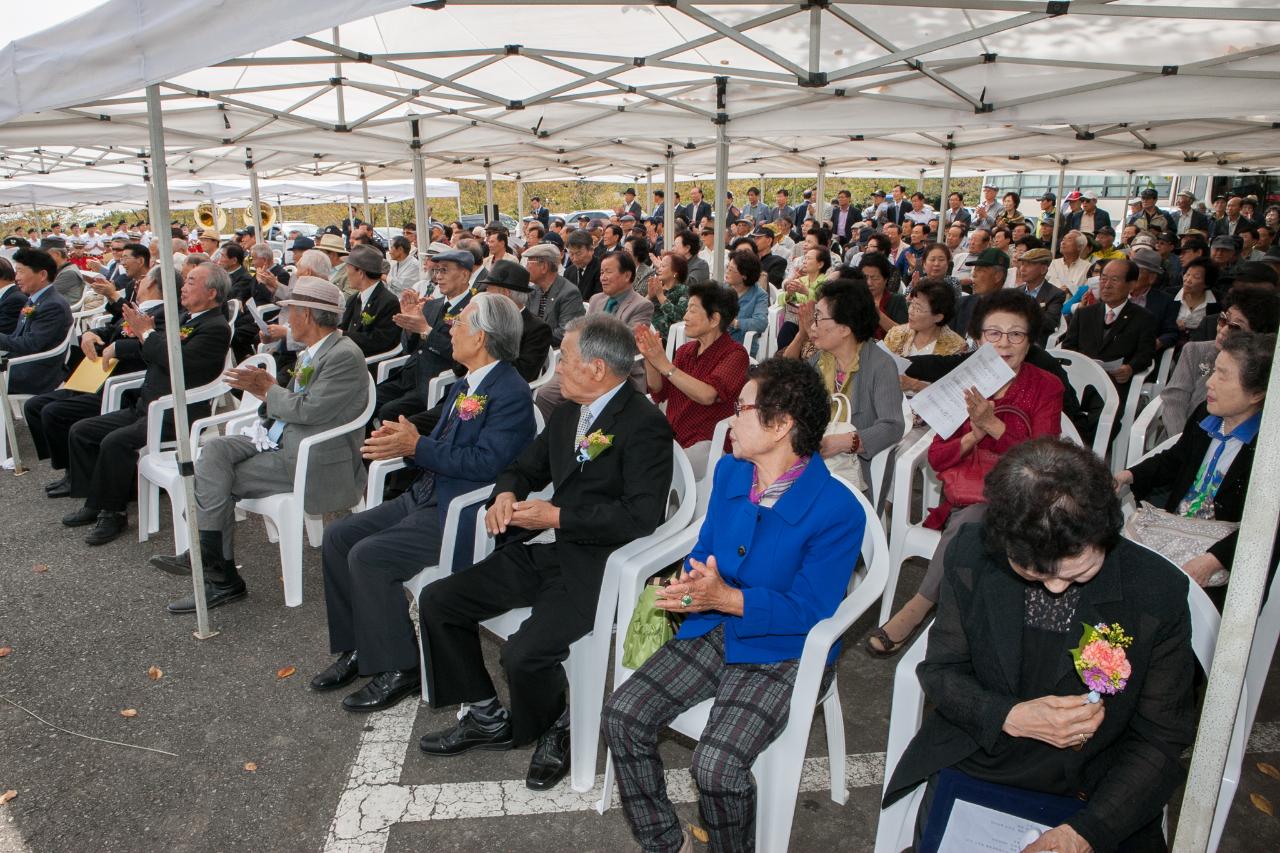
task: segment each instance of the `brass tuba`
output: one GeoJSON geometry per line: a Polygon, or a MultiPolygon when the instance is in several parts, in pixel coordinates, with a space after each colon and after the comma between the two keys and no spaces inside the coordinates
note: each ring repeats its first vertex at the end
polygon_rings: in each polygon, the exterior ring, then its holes
{"type": "Polygon", "coordinates": [[[196,222],[201,229],[211,229],[221,232],[225,231],[227,220],[225,210],[220,207],[216,209],[216,222],[215,218],[215,210],[212,204],[206,202],[197,207],[195,213],[196,222]]]}
{"type": "MultiPolygon", "coordinates": [[[[275,210],[268,202],[259,202],[259,214],[264,234],[269,234],[271,227],[275,220],[275,210]]],[[[242,223],[244,227],[253,226],[253,211],[251,207],[246,207],[242,214],[242,223]]]]}

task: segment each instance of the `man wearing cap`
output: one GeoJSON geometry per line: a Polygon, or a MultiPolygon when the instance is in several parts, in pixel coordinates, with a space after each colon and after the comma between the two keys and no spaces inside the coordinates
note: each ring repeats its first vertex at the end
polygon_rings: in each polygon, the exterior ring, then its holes
{"type": "Polygon", "coordinates": [[[1065,206],[1061,211],[1066,217],[1070,217],[1082,211],[1082,193],[1078,190],[1073,190],[1065,197],[1065,206]]]}
{"type": "MultiPolygon", "coordinates": [[[[203,593],[208,607],[214,608],[246,596],[246,584],[237,572],[233,542],[236,500],[293,491],[299,445],[304,439],[351,421],[367,404],[370,376],[360,349],[337,329],[343,299],[339,287],[316,277],[300,277],[289,299],[282,302],[294,340],[303,346],[289,387],[281,387],[270,372],[256,368],[236,368],[225,372],[226,384],[261,400],[260,421],[245,433],[215,437],[204,444],[195,467],[195,503],[205,583],[203,593]]],[[[324,441],[310,452],[305,495],[300,495],[305,513],[315,515],[349,509],[358,502],[364,489],[365,469],[358,454],[362,433],[358,429],[324,441]]],[[[152,564],[175,574],[189,571],[189,555],[151,558],[152,564]]],[[[194,613],[196,600],[190,594],[167,605],[170,613],[194,613]]]]}
{"type": "Polygon", "coordinates": [[[99,233],[96,222],[89,222],[86,227],[86,232],[84,236],[86,252],[90,257],[101,257],[104,252],[106,241],[103,235],[99,233]]]}
{"type": "Polygon", "coordinates": [[[1176,208],[1168,214],[1173,225],[1173,230],[1179,237],[1191,230],[1199,230],[1208,235],[1212,226],[1206,214],[1194,209],[1195,195],[1190,189],[1183,189],[1176,195],[1176,208]]]}
{"type": "Polygon", "coordinates": [[[202,252],[213,258],[222,243],[222,237],[216,229],[206,228],[199,231],[198,241],[202,252]]]}
{"type": "Polygon", "coordinates": [[[1135,225],[1141,233],[1152,231],[1160,232],[1169,229],[1172,224],[1170,215],[1156,205],[1159,194],[1154,188],[1149,187],[1142,190],[1140,194],[1140,209],[1128,218],[1127,224],[1135,225]]]}
{"type": "Polygon", "coordinates": [[[1040,206],[1040,212],[1036,220],[1041,228],[1047,222],[1051,229],[1057,213],[1057,203],[1056,194],[1052,192],[1046,192],[1038,199],[1040,206]]]}
{"type": "Polygon", "coordinates": [[[636,192],[634,188],[628,187],[623,194],[624,199],[623,212],[631,215],[638,221],[643,214],[641,207],[636,199],[636,192]]]}
{"type": "Polygon", "coordinates": [[[1098,229],[1095,235],[1095,249],[1090,256],[1091,263],[1101,260],[1113,260],[1126,257],[1125,252],[1114,245],[1115,235],[1114,229],[1109,226],[1105,226],[1098,229]]]}
{"type": "Polygon", "coordinates": [[[1034,340],[1039,346],[1044,347],[1049,337],[1057,331],[1066,295],[1063,290],[1046,281],[1046,274],[1053,257],[1049,250],[1042,248],[1032,248],[1023,253],[1018,262],[1018,282],[1021,288],[1040,305],[1042,312],[1040,329],[1034,333],[1034,340]]]}
{"type": "Polygon", "coordinates": [[[530,282],[530,273],[526,268],[509,259],[496,264],[480,280],[485,292],[505,297],[515,304],[520,311],[522,326],[518,356],[512,364],[527,383],[537,378],[545,365],[552,341],[551,328],[528,309],[528,301],[534,287],[530,282]]]}
{"type": "Polygon", "coordinates": [[[375,415],[384,421],[395,421],[400,417],[414,415],[427,409],[427,396],[430,381],[443,372],[457,369],[452,350],[451,325],[470,301],[473,294],[469,287],[470,277],[475,264],[474,256],[468,251],[455,249],[438,253],[433,258],[432,274],[438,297],[427,301],[413,289],[400,293],[398,313],[394,317],[394,324],[401,329],[401,348],[410,355],[405,364],[377,386],[375,415]]]}
{"type": "MultiPolygon", "coordinates": [[[[1110,215],[1106,210],[1098,207],[1096,192],[1088,191],[1081,194],[1081,211],[1070,213],[1064,223],[1067,230],[1077,230],[1087,235],[1095,235],[1103,228],[1108,228],[1112,226],[1110,215]]],[[[1115,239],[1113,230],[1111,238],[1115,239]]]]}
{"type": "Polygon", "coordinates": [[[982,185],[982,200],[975,209],[973,215],[973,228],[980,228],[993,229],[996,224],[996,218],[1002,207],[997,198],[998,189],[993,183],[987,182],[982,185]]]}
{"type": "Polygon", "coordinates": [[[524,259],[529,278],[534,286],[530,293],[527,309],[549,327],[553,346],[558,347],[563,339],[566,326],[574,319],[586,313],[581,294],[575,285],[560,274],[560,252],[550,245],[543,244],[525,251],[524,259]]]}
{"type": "MultiPolygon", "coordinates": [[[[1139,274],[1139,268],[1133,261],[1123,258],[1110,261],[1105,265],[1099,278],[1099,302],[1079,309],[1071,316],[1067,330],[1060,344],[1061,348],[1077,352],[1104,364],[1123,401],[1127,398],[1131,380],[1149,367],[1153,360],[1157,333],[1156,321],[1152,314],[1129,300],[1129,293],[1139,274]]],[[[1087,444],[1092,441],[1102,407],[1102,398],[1090,388],[1082,397],[1081,403],[1088,416],[1088,434],[1083,436],[1087,444]]],[[[1121,420],[1117,415],[1113,432],[1119,428],[1121,420]]]]}
{"type": "Polygon", "coordinates": [[[970,257],[972,293],[963,295],[957,302],[956,312],[950,325],[953,330],[962,335],[969,335],[969,326],[976,307],[983,298],[1004,288],[1008,277],[1010,260],[1008,255],[1001,249],[989,247],[970,257]]]}
{"type": "Polygon", "coordinates": [[[320,235],[315,248],[325,254],[334,268],[329,280],[345,292],[347,288],[347,281],[346,258],[348,251],[341,236],[327,231],[320,235]]]}
{"type": "Polygon", "coordinates": [[[773,228],[766,225],[757,227],[752,236],[754,240],[762,269],[766,273],[768,282],[775,287],[781,288],[784,280],[787,267],[787,260],[774,252],[776,234],[773,228]]]}
{"type": "Polygon", "coordinates": [[[356,296],[347,300],[339,328],[368,357],[382,354],[396,348],[401,336],[393,318],[399,313],[399,302],[382,281],[382,256],[378,250],[368,245],[355,246],[347,257],[348,283],[356,296]]]}
{"type": "MultiPolygon", "coordinates": [[[[57,348],[65,339],[72,322],[71,310],[67,300],[52,286],[57,274],[57,265],[49,253],[41,249],[25,248],[17,251],[12,258],[17,287],[27,297],[14,331],[8,334],[0,334],[0,350],[12,357],[36,354],[57,348]]],[[[12,395],[29,395],[46,393],[58,385],[63,377],[64,354],[59,353],[49,358],[8,368],[8,393],[12,395]]]]}
{"type": "Polygon", "coordinates": [[[1178,307],[1172,296],[1159,287],[1164,275],[1164,268],[1160,254],[1154,249],[1143,246],[1131,250],[1130,260],[1137,265],[1139,272],[1130,289],[1129,298],[1130,302],[1146,309],[1155,319],[1157,353],[1167,347],[1174,346],[1178,339],[1177,317],[1178,307]]]}
{"type": "Polygon", "coordinates": [[[48,252],[57,265],[58,270],[53,282],[54,289],[70,304],[76,304],[81,300],[84,288],[84,281],[78,268],[71,262],[65,238],[50,236],[41,241],[40,248],[48,252]]]}
{"type": "Polygon", "coordinates": [[[296,266],[301,260],[303,253],[310,249],[314,249],[316,245],[313,239],[303,236],[296,236],[289,245],[289,249],[291,253],[291,262],[296,266]]]}
{"type": "MultiPolygon", "coordinates": [[[[50,497],[68,496],[85,499],[81,508],[62,517],[66,527],[93,526],[83,541],[92,546],[110,543],[127,529],[126,509],[136,483],[138,451],[147,445],[149,403],[171,392],[170,362],[165,338],[172,332],[179,335],[182,370],[188,390],[214,382],[225,366],[231,332],[222,307],[227,298],[230,285],[226,271],[211,263],[200,264],[182,283],[180,298],[183,310],[178,331],[165,329],[158,317],[163,311],[161,290],[150,275],[141,281],[137,292],[143,303],[123,305],[123,322],[128,324],[128,336],[119,336],[102,350],[100,357],[108,360],[119,358],[126,362],[144,361],[146,373],[134,403],[112,412],[83,419],[70,426],[66,436],[67,475],[64,484],[56,483],[46,490],[50,497]]],[[[189,404],[187,416],[192,422],[210,413],[209,401],[189,404]]],[[[173,415],[168,412],[162,427],[162,439],[173,440],[173,415]]],[[[50,434],[50,455],[54,455],[51,445],[61,437],[50,434]]]]}

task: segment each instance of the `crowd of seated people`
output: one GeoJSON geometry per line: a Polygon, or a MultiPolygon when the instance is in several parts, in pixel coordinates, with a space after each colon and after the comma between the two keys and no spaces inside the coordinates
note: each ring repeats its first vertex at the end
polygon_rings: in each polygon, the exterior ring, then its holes
{"type": "MultiPolygon", "coordinates": [[[[1120,777],[1141,783],[1126,811],[1093,799],[1045,837],[1107,849],[1153,838],[1194,725],[1185,583],[1221,590],[1229,580],[1237,534],[1231,533],[1176,569],[1122,539],[1117,485],[1177,516],[1240,521],[1280,316],[1280,250],[1230,203],[1221,217],[1161,211],[1150,197],[1122,224],[1119,244],[1096,200],[1078,197],[1054,246],[1055,197],[1047,193],[1038,219],[1020,213],[1020,197],[988,187],[972,215],[956,193],[941,212],[898,186],[857,209],[843,192],[824,210],[817,199],[735,210],[719,246],[701,193],[677,212],[675,229],[626,209],[602,226],[537,215],[515,240],[499,222],[470,233],[458,223],[431,223],[420,245],[415,227],[385,246],[365,222],[289,239],[289,270],[248,234],[231,241],[205,229],[181,256],[181,329],[165,329],[154,241],[99,240],[100,261],[80,267],[57,242],[0,259],[0,347],[15,355],[46,351],[68,336],[74,300],[100,297],[102,321],[80,335],[72,354],[10,375],[39,456],[63,474],[46,493],[84,500],[62,523],[91,526],[86,543],[100,546],[123,533],[150,402],[169,392],[168,335],[177,335],[188,388],[217,380],[260,403],[255,427],[206,440],[195,463],[195,513],[206,606],[230,605],[248,594],[234,544],[236,501],[293,490],[301,441],[359,416],[382,357],[402,357],[377,386],[370,423],[324,443],[312,456],[302,502],[308,515],[349,511],[362,497],[369,462],[404,459],[408,469],[380,505],[327,522],[321,551],[331,659],[310,682],[316,692],[353,688],[340,704],[349,712],[381,712],[426,687],[434,707],[463,705],[456,725],[421,737],[420,750],[437,758],[533,745],[526,784],[546,791],[568,773],[570,729],[562,662],[593,625],[606,562],[616,549],[655,530],[667,515],[675,442],[712,493],[695,548],[656,606],[685,616],[681,630],[605,702],[604,726],[629,827],[644,849],[678,850],[689,843],[664,788],[657,733],[686,707],[714,698],[711,726],[693,760],[701,813],[717,849],[749,848],[755,808],[750,766],[783,729],[804,635],[844,597],[868,518],[837,477],[870,494],[872,460],[904,441],[904,403],[989,346],[1014,375],[989,397],[969,388],[961,428],[930,443],[926,457],[943,490],[923,524],[942,533],[917,592],[864,643],[874,657],[894,656],[935,616],[921,680],[934,707],[887,787],[890,799],[924,783],[923,833],[942,770],[1051,795],[1091,795],[1120,777]],[[1167,349],[1174,369],[1160,396],[1170,448],[1113,476],[1092,452],[1058,440],[1064,416],[1090,439],[1102,400],[1072,389],[1054,346],[1097,360],[1123,395],[1167,349]],[[1107,704],[1107,722],[1055,660],[1072,647],[1097,589],[1161,588],[1146,599],[1125,598],[1121,622],[1156,621],[1172,640],[1161,647],[1140,636],[1130,654],[1164,677],[1107,704]],[[144,378],[120,410],[100,415],[101,394],[57,387],[81,360],[115,359],[144,378]],[[491,498],[463,519],[443,576],[421,589],[416,638],[402,584],[439,560],[451,500],[486,486],[491,498]],[[519,606],[533,613],[502,649],[502,689],[480,651],[479,623],[519,606]],[[1164,726],[1142,756],[1121,750],[1148,702],[1161,704],[1164,726]],[[279,372],[224,365],[247,327],[251,347],[276,355],[279,372]],[[1023,649],[1011,672],[971,665],[1004,643],[1023,649]],[[470,547],[477,524],[496,540],[494,552],[477,560],[470,547]],[[992,634],[973,627],[1000,601],[992,634]],[[717,425],[728,421],[725,446],[711,447],[717,425]],[[666,345],[681,322],[684,343],[666,345]]],[[[189,574],[187,553],[151,558],[157,569],[189,574]]],[[[171,613],[194,612],[194,594],[170,603],[171,613]]]]}

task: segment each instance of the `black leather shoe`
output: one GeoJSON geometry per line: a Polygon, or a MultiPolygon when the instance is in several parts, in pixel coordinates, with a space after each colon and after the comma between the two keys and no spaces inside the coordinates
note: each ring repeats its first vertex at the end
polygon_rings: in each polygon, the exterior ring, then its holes
{"type": "MultiPolygon", "coordinates": [[[[344,698],[342,704],[345,709],[352,712],[370,712],[384,710],[392,707],[408,696],[419,691],[421,684],[418,668],[410,670],[382,672],[376,675],[360,689],[344,698]]],[[[353,661],[351,679],[356,676],[356,668],[353,661]]]]}
{"type": "MultiPolygon", "coordinates": [[[[204,585],[204,592],[208,609],[212,609],[245,597],[248,593],[244,581],[237,576],[230,584],[216,584],[206,581],[204,585]]],[[[172,602],[167,606],[168,612],[175,614],[195,613],[196,608],[194,595],[189,595],[172,602]]]]}
{"type": "Polygon", "coordinates": [[[97,522],[100,511],[86,507],[82,508],[64,516],[62,522],[65,526],[72,527],[86,526],[97,522]]]}
{"type": "Polygon", "coordinates": [[[61,479],[47,484],[44,487],[46,493],[65,487],[69,487],[70,483],[69,475],[64,475],[61,479]]]}
{"type": "Polygon", "coordinates": [[[349,651],[343,653],[327,668],[311,680],[310,689],[323,692],[340,688],[349,684],[357,678],[358,672],[357,651],[349,651]]]}
{"type": "Polygon", "coordinates": [[[534,790],[548,790],[554,787],[568,774],[570,767],[570,730],[568,726],[554,725],[540,737],[534,749],[526,779],[527,787],[534,790]]]}
{"type": "Polygon", "coordinates": [[[119,537],[128,527],[126,513],[102,511],[99,515],[95,525],[85,539],[86,545],[95,546],[107,544],[119,537]]]}
{"type": "Polygon", "coordinates": [[[148,561],[149,565],[171,574],[189,577],[192,571],[190,553],[184,552],[176,556],[170,555],[153,555],[148,561]]]}
{"type": "Polygon", "coordinates": [[[47,497],[52,498],[58,498],[71,497],[72,493],[71,484],[69,478],[64,478],[54,483],[46,485],[45,490],[47,497]]]}
{"type": "Polygon", "coordinates": [[[452,729],[426,734],[420,740],[420,749],[428,755],[445,756],[458,755],[474,749],[501,751],[511,750],[513,744],[513,733],[509,722],[504,723],[500,728],[492,732],[487,732],[479,726],[471,715],[467,714],[452,729]]]}

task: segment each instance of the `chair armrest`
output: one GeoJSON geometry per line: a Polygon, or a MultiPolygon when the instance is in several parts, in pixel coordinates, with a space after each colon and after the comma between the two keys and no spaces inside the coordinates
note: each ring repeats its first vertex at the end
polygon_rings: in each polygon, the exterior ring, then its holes
{"type": "Polygon", "coordinates": [[[402,349],[399,342],[393,349],[364,358],[367,365],[373,365],[395,357],[401,353],[402,349]]]}
{"type": "MultiPolygon", "coordinates": [[[[605,579],[602,585],[602,605],[605,583],[614,591],[616,606],[616,621],[621,636],[615,646],[615,684],[626,678],[630,671],[622,667],[623,647],[621,640],[631,619],[639,596],[647,579],[670,564],[688,555],[696,544],[704,518],[700,518],[682,530],[657,538],[651,535],[624,546],[613,553],[606,564],[605,579]]],[[[602,612],[598,607],[597,622],[601,620],[602,612]]]]}
{"type": "MultiPolygon", "coordinates": [[[[158,453],[160,449],[164,413],[174,408],[174,399],[172,394],[158,398],[150,403],[147,414],[147,445],[144,452],[148,454],[158,453]]],[[[219,379],[204,386],[188,390],[185,396],[188,405],[212,399],[230,391],[230,388],[219,379]]],[[[190,445],[192,458],[194,458],[194,442],[190,445]]]]}
{"type": "Polygon", "coordinates": [[[239,421],[256,420],[258,415],[238,409],[219,414],[207,416],[194,422],[191,427],[191,437],[193,447],[198,447],[205,431],[216,428],[221,425],[239,421]]]}
{"type": "Polygon", "coordinates": [[[391,473],[409,467],[403,458],[397,459],[386,459],[373,461],[368,470],[368,480],[366,494],[366,509],[371,509],[383,503],[383,493],[387,476],[391,473]]]}
{"type": "MultiPolygon", "coordinates": [[[[438,564],[443,572],[451,571],[454,560],[454,551],[457,543],[458,529],[462,512],[473,506],[481,505],[489,499],[493,489],[491,485],[477,488],[454,498],[449,504],[442,536],[442,544],[438,564]]],[[[477,519],[477,530],[483,530],[483,519],[477,519]]],[[[472,556],[475,561],[479,560],[479,556],[472,556]]]]}
{"type": "Polygon", "coordinates": [[[442,399],[447,388],[458,378],[452,370],[445,370],[431,379],[428,386],[427,403],[429,409],[442,399]]]}
{"type": "Polygon", "coordinates": [[[384,382],[389,376],[390,371],[397,367],[401,367],[409,360],[410,356],[407,354],[377,360],[377,372],[376,381],[380,383],[384,382]]]}
{"type": "Polygon", "coordinates": [[[123,391],[141,387],[145,378],[145,370],[107,378],[102,389],[102,405],[100,413],[104,414],[121,409],[122,404],[123,391]]]}

